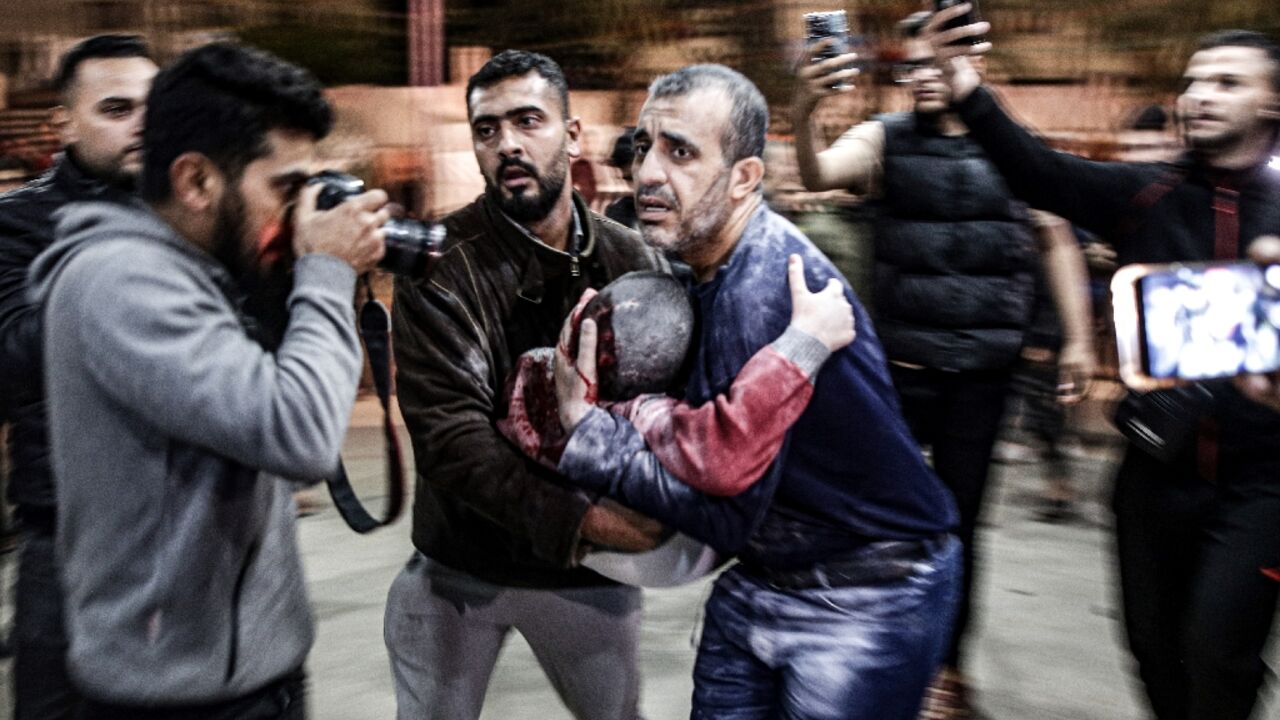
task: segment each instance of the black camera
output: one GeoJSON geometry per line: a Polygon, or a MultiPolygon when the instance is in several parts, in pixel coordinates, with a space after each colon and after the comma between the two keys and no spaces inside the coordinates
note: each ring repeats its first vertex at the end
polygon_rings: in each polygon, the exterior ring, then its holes
{"type": "MultiPolygon", "coordinates": [[[[424,277],[441,255],[441,249],[446,237],[446,230],[441,224],[394,218],[389,220],[382,226],[385,242],[385,254],[378,266],[385,271],[408,277],[424,277]]],[[[333,208],[348,198],[365,192],[365,183],[353,175],[332,170],[324,170],[307,179],[308,184],[320,184],[322,188],[317,200],[317,210],[327,210],[333,208]]]]}

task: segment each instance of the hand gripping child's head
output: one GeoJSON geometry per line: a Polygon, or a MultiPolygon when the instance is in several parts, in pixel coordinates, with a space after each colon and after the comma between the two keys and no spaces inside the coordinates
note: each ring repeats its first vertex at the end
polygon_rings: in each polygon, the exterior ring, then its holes
{"type": "Polygon", "coordinates": [[[575,356],[578,348],[577,333],[583,319],[593,319],[597,326],[597,368],[600,400],[610,402],[629,400],[639,395],[671,391],[685,363],[692,336],[694,317],[686,290],[669,274],[651,271],[629,273],[612,282],[592,298],[576,319],[572,346],[575,356]]]}

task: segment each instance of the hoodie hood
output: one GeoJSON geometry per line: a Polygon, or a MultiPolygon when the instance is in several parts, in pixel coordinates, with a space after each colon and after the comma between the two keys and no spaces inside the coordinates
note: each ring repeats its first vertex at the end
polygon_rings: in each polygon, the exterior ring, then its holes
{"type": "Polygon", "coordinates": [[[56,224],[54,243],[36,258],[31,267],[28,277],[31,295],[36,304],[43,304],[59,274],[70,260],[85,249],[100,243],[113,241],[156,242],[170,247],[208,266],[211,275],[220,282],[225,281],[227,273],[214,259],[184,239],[145,203],[137,198],[124,202],[87,202],[71,203],[53,214],[56,224]]]}

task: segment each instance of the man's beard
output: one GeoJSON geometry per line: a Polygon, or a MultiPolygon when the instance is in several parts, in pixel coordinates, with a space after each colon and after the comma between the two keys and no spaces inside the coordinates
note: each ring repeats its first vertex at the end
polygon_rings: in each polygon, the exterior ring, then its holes
{"type": "Polygon", "coordinates": [[[636,191],[637,205],[644,196],[651,196],[668,205],[671,212],[681,218],[676,230],[676,236],[665,240],[661,235],[665,230],[641,222],[641,233],[646,243],[658,249],[681,256],[698,250],[714,241],[727,223],[732,210],[728,200],[728,187],[732,169],[726,167],[688,213],[681,213],[681,206],[674,194],[666,187],[643,186],[636,191]]]}
{"type": "Polygon", "coordinates": [[[246,255],[244,237],[244,223],[245,205],[244,200],[237,189],[229,189],[219,202],[213,230],[212,253],[216,259],[224,265],[232,276],[239,279],[249,274],[251,261],[246,255]]]}
{"type": "Polygon", "coordinates": [[[1186,147],[1194,153],[1211,153],[1231,146],[1238,142],[1243,137],[1242,133],[1232,128],[1225,128],[1221,131],[1209,136],[1194,136],[1186,129],[1184,124],[1183,139],[1186,147]]]}
{"type": "Polygon", "coordinates": [[[269,266],[261,266],[255,252],[257,243],[250,244],[245,237],[245,202],[238,190],[232,190],[225,194],[219,205],[213,232],[213,256],[226,267],[235,281],[240,293],[239,301],[249,335],[269,350],[274,350],[281,342],[288,321],[287,300],[292,288],[292,256],[287,257],[269,266]]]}
{"type": "Polygon", "coordinates": [[[77,150],[76,145],[70,145],[65,148],[64,152],[69,155],[80,169],[99,181],[126,193],[131,193],[136,190],[140,169],[126,169],[125,162],[128,151],[122,152],[113,163],[99,165],[88,162],[77,150]]]}
{"type": "Polygon", "coordinates": [[[524,223],[540,221],[548,216],[562,194],[568,174],[568,157],[564,150],[564,143],[556,154],[556,160],[543,176],[532,164],[517,158],[504,158],[496,170],[494,179],[486,178],[486,194],[491,201],[498,205],[503,212],[517,222],[524,223]],[[527,173],[536,183],[538,190],[535,196],[526,189],[507,195],[499,185],[504,170],[511,167],[518,167],[527,173]]]}

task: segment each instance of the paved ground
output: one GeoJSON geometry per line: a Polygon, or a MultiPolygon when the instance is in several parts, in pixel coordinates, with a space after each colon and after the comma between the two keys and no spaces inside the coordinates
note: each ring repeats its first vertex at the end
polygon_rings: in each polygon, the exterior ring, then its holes
{"type": "MultiPolygon", "coordinates": [[[[972,671],[980,690],[980,702],[990,718],[1006,720],[1138,720],[1143,717],[1121,644],[1111,577],[1113,570],[1104,500],[1112,468],[1110,452],[1102,445],[1073,458],[1073,470],[1085,499],[1083,518],[1070,524],[1052,525],[1033,520],[1033,501],[1041,481],[1039,465],[999,465],[983,548],[987,558],[981,593],[981,615],[973,647],[972,671]]],[[[332,509],[298,523],[320,634],[309,665],[314,684],[313,717],[317,720],[387,720],[395,715],[382,634],[382,613],[387,587],[410,551],[407,522],[364,538],[349,532],[332,509]]],[[[643,706],[648,720],[687,718],[694,639],[706,583],[674,589],[647,593],[643,654],[644,677],[643,706]]],[[[489,692],[484,720],[558,720],[570,718],[550,689],[526,645],[514,636],[503,652],[489,692]]],[[[370,498],[380,493],[381,451],[372,405],[362,401],[346,455],[357,489],[370,498]]],[[[2,699],[8,705],[8,663],[4,663],[2,699]]],[[[1258,712],[1257,718],[1275,717],[1275,708],[1258,712]]]]}

